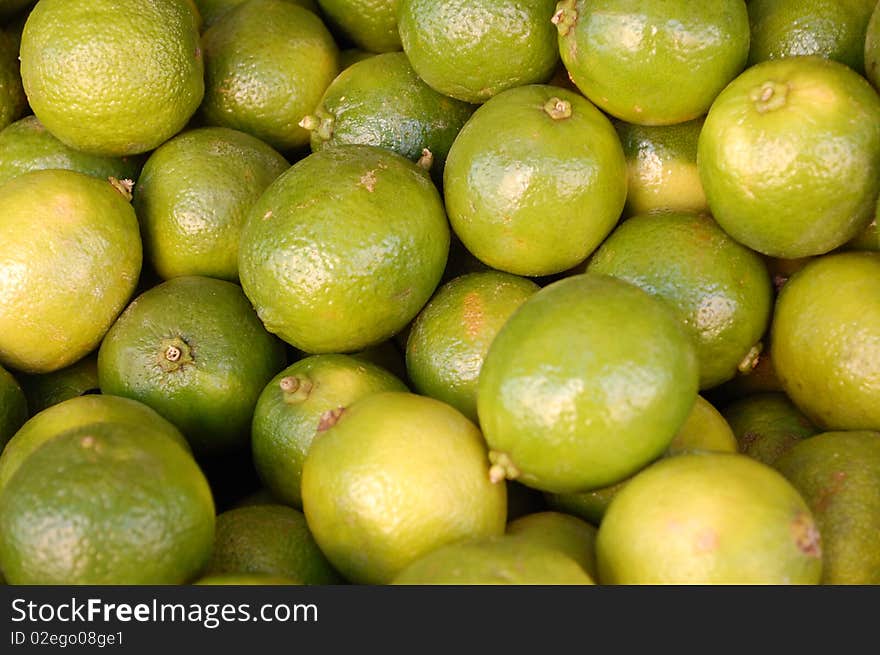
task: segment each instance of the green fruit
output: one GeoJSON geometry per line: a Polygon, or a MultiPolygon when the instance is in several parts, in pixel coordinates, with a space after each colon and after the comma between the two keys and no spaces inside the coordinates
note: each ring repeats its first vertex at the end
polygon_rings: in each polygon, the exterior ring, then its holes
{"type": "Polygon", "coordinates": [[[591,578],[595,580],[597,576],[595,549],[596,527],[575,516],[553,511],[544,511],[526,515],[508,523],[506,534],[537,544],[543,545],[565,554],[578,563],[591,578]]]}
{"type": "Polygon", "coordinates": [[[865,76],[873,85],[876,89],[880,89],[880,10],[876,6],[867,25],[865,44],[864,47],[864,62],[865,76]]]}
{"type": "Polygon", "coordinates": [[[19,383],[13,375],[4,368],[0,366],[0,452],[2,452],[7,443],[27,419],[29,410],[26,398],[19,383]]]}
{"type": "Polygon", "coordinates": [[[379,53],[401,50],[401,43],[397,26],[397,12],[401,0],[317,0],[323,14],[336,29],[358,46],[368,51],[379,53]]]}
{"type": "Polygon", "coordinates": [[[20,379],[21,385],[26,397],[31,416],[51,406],[72,398],[91,393],[98,393],[100,389],[97,368],[97,353],[93,352],[71,365],[53,372],[33,375],[21,374],[20,379]]]}
{"type": "Polygon", "coordinates": [[[19,69],[18,52],[18,45],[13,35],[0,28],[0,131],[19,118],[27,108],[27,99],[23,87],[19,69]]]}
{"type": "Polygon", "coordinates": [[[739,451],[771,466],[784,454],[802,440],[820,432],[795,406],[785,394],[780,392],[751,394],[729,404],[724,409],[723,414],[733,430],[739,445],[739,451]]]}

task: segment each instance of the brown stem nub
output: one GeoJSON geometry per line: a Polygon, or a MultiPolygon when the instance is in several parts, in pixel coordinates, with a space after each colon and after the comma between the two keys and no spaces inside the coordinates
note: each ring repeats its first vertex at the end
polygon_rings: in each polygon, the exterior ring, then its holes
{"type": "Polygon", "coordinates": [[[571,103],[554,96],[546,102],[544,106],[544,110],[553,120],[563,120],[572,117],[572,110],[571,103]]]}
{"type": "Polygon", "coordinates": [[[550,20],[556,26],[558,31],[561,36],[566,36],[576,24],[578,17],[576,6],[576,0],[561,0],[556,7],[556,11],[550,20]]]}
{"type": "Polygon", "coordinates": [[[108,179],[109,183],[120,193],[126,198],[126,201],[132,201],[134,181],[130,179],[120,179],[110,176],[108,179]]]}
{"type": "Polygon", "coordinates": [[[191,350],[186,341],[179,337],[174,337],[163,339],[160,343],[157,355],[157,363],[162,370],[169,373],[177,370],[194,361],[191,350]]]}
{"type": "Polygon", "coordinates": [[[295,404],[300,403],[307,399],[313,388],[314,384],[312,380],[305,376],[286,376],[280,380],[279,385],[283,395],[284,402],[288,404],[295,404]]]}

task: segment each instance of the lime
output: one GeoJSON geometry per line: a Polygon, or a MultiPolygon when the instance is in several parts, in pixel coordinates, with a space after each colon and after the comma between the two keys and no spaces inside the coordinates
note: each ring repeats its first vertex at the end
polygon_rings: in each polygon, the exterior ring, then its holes
{"type": "Polygon", "coordinates": [[[258,396],[267,383],[285,364],[282,344],[264,329],[240,287],[230,282],[199,276],[183,276],[164,282],[143,293],[133,300],[109,330],[98,351],[98,373],[102,392],[136,399],[150,406],[181,429],[198,455],[227,453],[247,446],[251,419],[258,396]]]}
{"type": "Polygon", "coordinates": [[[479,108],[460,132],[450,150],[444,174],[444,193],[449,219],[455,233],[468,250],[492,268],[520,275],[537,276],[562,272],[584,260],[609,233],[620,217],[627,191],[626,164],[620,141],[610,121],[593,105],[578,94],[548,85],[530,85],[504,91],[479,108]]]}
{"type": "Polygon", "coordinates": [[[709,112],[700,135],[698,147],[698,167],[710,209],[721,227],[740,243],[767,255],[789,259],[825,253],[847,242],[865,228],[874,215],[880,186],[880,98],[867,81],[845,65],[813,55],[765,61],[746,70],[718,95],[709,112]]]}
{"type": "Polygon", "coordinates": [[[401,50],[401,42],[397,26],[397,12],[401,0],[317,0],[323,14],[331,25],[343,35],[364,50],[379,53],[401,50]]]}
{"type": "Polygon", "coordinates": [[[20,56],[22,81],[33,112],[52,134],[70,147],[94,154],[118,156],[142,153],[152,149],[182,129],[198,107],[204,93],[203,66],[196,15],[189,4],[178,0],[152,0],[148,4],[138,0],[41,0],[30,13],[22,35],[20,56]]]}
{"type": "Polygon", "coordinates": [[[0,365],[0,452],[27,419],[29,410],[26,398],[20,384],[12,374],[0,365]]]}
{"type": "Polygon", "coordinates": [[[575,84],[592,102],[611,115],[631,123],[650,125],[669,125],[695,119],[704,114],[716,96],[745,66],[749,50],[749,27],[747,7],[743,0],[720,0],[709,3],[695,3],[688,0],[654,0],[648,3],[638,0],[560,0],[553,21],[558,29],[558,41],[561,58],[575,84]]]}
{"type": "Polygon", "coordinates": [[[65,170],[30,171],[0,185],[0,362],[23,372],[44,373],[63,368],[82,358],[96,347],[133,292],[141,268],[142,252],[136,216],[126,197],[109,183],[81,173],[65,170]],[[35,226],[39,226],[39,238],[35,238],[35,226]]]}
{"type": "Polygon", "coordinates": [[[194,579],[208,562],[214,538],[214,505],[208,484],[195,461],[185,450],[146,425],[99,423],[72,429],[47,442],[31,453],[4,487],[0,500],[0,566],[10,584],[47,585],[103,585],[182,584],[194,579]]]}
{"type": "Polygon", "coordinates": [[[441,546],[462,539],[503,534],[506,521],[506,486],[488,478],[489,462],[485,444],[478,428],[452,407],[434,399],[403,392],[381,392],[365,396],[348,407],[335,422],[313,442],[304,463],[302,481],[303,506],[308,525],[318,545],[337,570],[350,582],[362,584],[386,584],[416,559],[441,546]]]}
{"type": "Polygon", "coordinates": [[[479,421],[490,449],[493,479],[510,477],[536,489],[558,493],[585,491],[619,482],[661,455],[685,421],[697,396],[698,370],[694,347],[668,305],[632,284],[604,275],[588,273],[567,277],[545,286],[522,304],[501,329],[490,346],[479,379],[477,401],[479,421]]]}
{"type": "Polygon", "coordinates": [[[735,435],[739,446],[739,451],[771,466],[786,452],[802,440],[820,432],[797,408],[783,392],[756,393],[739,399],[724,407],[723,413],[735,435]]]}
{"type": "Polygon", "coordinates": [[[264,142],[243,132],[222,127],[207,127],[183,132],[163,144],[148,157],[134,191],[133,202],[143,232],[145,253],[155,271],[164,279],[186,275],[201,275],[234,281],[238,280],[238,240],[245,215],[268,185],[289,167],[287,160],[264,142]]]}
{"type": "Polygon", "coordinates": [[[449,228],[440,195],[424,171],[398,154],[374,146],[342,145],[317,152],[299,161],[270,185],[248,214],[240,239],[239,272],[242,286],[266,328],[300,350],[310,353],[353,352],[381,342],[403,329],[429,299],[440,280],[449,250],[449,228]]]}
{"type": "Polygon", "coordinates": [[[27,100],[23,87],[19,68],[17,40],[9,33],[0,26],[0,131],[20,117],[27,108],[27,100]]]}
{"type": "Polygon", "coordinates": [[[872,83],[875,88],[880,89],[880,10],[876,6],[867,25],[864,52],[864,68],[866,78],[872,83]]]}
{"type": "Polygon", "coordinates": [[[97,369],[97,351],[93,352],[68,366],[53,372],[33,375],[23,374],[19,375],[21,385],[26,397],[31,415],[35,414],[51,406],[68,399],[91,393],[99,393],[100,389],[97,369]]]}
{"type": "Polygon", "coordinates": [[[407,391],[406,386],[396,377],[379,366],[346,355],[325,354],[307,357],[296,362],[277,374],[261,392],[253,412],[251,442],[254,464],[264,485],[283,503],[298,507],[302,506],[301,487],[302,466],[313,439],[326,429],[344,409],[361,397],[380,391],[407,391]]]}
{"type": "Polygon", "coordinates": [[[555,511],[543,511],[526,515],[508,523],[506,534],[549,547],[565,554],[578,563],[589,576],[595,580],[597,576],[595,549],[596,527],[575,516],[555,511]]]}
{"type": "MultiPolygon", "coordinates": [[[[207,29],[228,12],[242,4],[248,0],[194,0],[202,20],[202,31],[207,29]]],[[[314,0],[285,0],[288,2],[299,5],[316,13],[318,8],[314,0]]]]}
{"type": "Polygon", "coordinates": [[[259,574],[210,574],[202,577],[192,584],[196,585],[204,586],[208,585],[213,586],[219,585],[224,586],[253,586],[300,585],[303,583],[291,578],[273,575],[259,574]]]}
{"type": "Polygon", "coordinates": [[[477,385],[482,365],[493,339],[513,312],[540,287],[530,280],[497,271],[466,274],[448,282],[440,288],[415,319],[407,339],[406,354],[407,371],[414,387],[419,393],[439,399],[455,407],[473,421],[477,420],[477,385]]]}
{"type": "Polygon", "coordinates": [[[555,41],[555,31],[550,21],[554,11],[554,0],[399,0],[398,25],[403,49],[417,73],[429,85],[441,93],[471,103],[482,103],[505,89],[548,81],[555,71],[559,56],[555,41]]]}

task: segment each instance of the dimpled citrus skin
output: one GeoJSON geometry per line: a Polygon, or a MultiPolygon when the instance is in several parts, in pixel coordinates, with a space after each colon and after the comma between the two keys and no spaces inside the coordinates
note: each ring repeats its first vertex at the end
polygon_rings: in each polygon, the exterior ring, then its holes
{"type": "Polygon", "coordinates": [[[123,195],[109,183],[81,173],[64,170],[42,170],[23,174],[0,186],[0,363],[28,373],[48,372],[62,368],[78,360],[96,347],[133,292],[141,269],[142,251],[135,213],[123,195]],[[39,238],[34,238],[35,226],[39,226],[39,238]]]}
{"type": "Polygon", "coordinates": [[[772,285],[767,269],[759,255],[733,240],[707,215],[666,213],[632,217],[621,224],[593,255],[586,270],[618,277],[670,302],[674,306],[677,316],[695,343],[700,367],[700,388],[708,389],[734,377],[740,364],[759,341],[768,327],[772,306],[772,285]],[[663,257],[656,257],[658,244],[663,244],[663,257]]]}
{"type": "Polygon", "coordinates": [[[532,488],[558,493],[579,492],[613,484],[632,474],[662,454],[688,416],[697,396],[698,368],[693,345],[665,302],[628,283],[608,276],[590,273],[567,277],[542,288],[519,307],[496,336],[485,359],[478,384],[477,406],[480,424],[496,465],[512,464],[514,478],[532,488]]]}
{"type": "Polygon", "coordinates": [[[631,123],[650,125],[669,125],[694,119],[704,114],[719,91],[744,68],[748,54],[749,30],[747,7],[743,0],[724,0],[706,3],[687,0],[646,1],[640,0],[561,0],[554,20],[557,24],[560,55],[574,83],[592,101],[609,114],[631,123]]]}
{"type": "Polygon", "coordinates": [[[158,275],[164,279],[185,275],[201,275],[234,281],[238,280],[238,239],[245,215],[264,189],[279,175],[289,168],[287,160],[267,144],[248,134],[227,128],[209,127],[186,131],[174,137],[152,152],[145,164],[134,190],[133,204],[142,227],[146,255],[158,275]]]}
{"type": "Polygon", "coordinates": [[[75,428],[48,442],[32,453],[5,487],[0,502],[0,564],[9,583],[46,585],[89,584],[182,584],[195,578],[209,559],[214,537],[215,507],[207,481],[192,456],[177,444],[160,437],[150,427],[104,423],[75,428]]]}
{"type": "Polygon", "coordinates": [[[322,20],[307,9],[283,0],[250,0],[225,15],[204,33],[202,43],[205,50],[205,94],[199,113],[207,125],[223,126],[247,132],[281,151],[309,144],[309,133],[297,124],[313,109],[338,71],[338,48],[322,20]]]}
{"type": "Polygon", "coordinates": [[[198,107],[204,93],[203,64],[196,17],[189,4],[175,0],[41,0],[30,13],[22,35],[21,48],[21,72],[25,90],[34,113],[52,134],[71,147],[95,154],[119,156],[147,152],[181,130],[198,107]]]}
{"type": "Polygon", "coordinates": [[[316,0],[331,24],[335,24],[339,30],[359,47],[371,52],[380,53],[401,50],[401,43],[397,25],[397,13],[401,0],[316,0]]]}
{"type": "Polygon", "coordinates": [[[784,389],[795,404],[816,425],[827,430],[880,430],[880,284],[880,253],[853,252],[825,256],[812,261],[785,284],[778,297],[771,335],[771,348],[777,373],[784,389]]]}
{"type": "Polygon", "coordinates": [[[528,84],[545,82],[552,76],[559,58],[555,42],[555,30],[550,22],[554,9],[554,0],[401,0],[398,16],[400,35],[404,51],[418,74],[432,87],[443,94],[476,104],[482,103],[505,89],[528,84]]]}
{"type": "Polygon", "coordinates": [[[620,142],[610,121],[588,101],[576,93],[548,85],[530,85],[504,91],[479,108],[460,132],[451,148],[444,173],[444,193],[449,220],[456,234],[469,251],[492,268],[526,276],[547,275],[567,270],[587,257],[610,232],[621,214],[627,191],[626,163],[620,142]]]}
{"type": "Polygon", "coordinates": [[[718,224],[736,240],[763,254],[789,259],[821,254],[840,246],[864,229],[874,215],[880,184],[880,98],[866,80],[842,64],[815,56],[783,58],[760,63],[746,70],[716,98],[706,118],[698,143],[698,166],[710,209],[718,224]]]}
{"type": "Polygon", "coordinates": [[[821,537],[809,508],[795,488],[778,472],[743,455],[728,453],[694,453],[663,459],[638,474],[614,498],[600,525],[596,543],[600,583],[605,584],[818,584],[821,576],[821,537]]]}
{"type": "Polygon", "coordinates": [[[396,153],[373,146],[345,145],[313,153],[295,164],[266,190],[247,216],[240,240],[239,270],[242,286],[267,329],[299,349],[312,354],[354,351],[382,342],[406,326],[428,300],[442,276],[449,249],[450,233],[440,195],[425,171],[396,153]]]}

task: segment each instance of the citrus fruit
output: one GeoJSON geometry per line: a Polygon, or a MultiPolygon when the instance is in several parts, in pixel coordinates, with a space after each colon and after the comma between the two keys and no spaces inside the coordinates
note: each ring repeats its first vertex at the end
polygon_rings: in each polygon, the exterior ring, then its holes
{"type": "MultiPolygon", "coordinates": [[[[242,4],[248,0],[194,0],[200,14],[202,21],[202,31],[207,29],[228,12],[242,4]]],[[[299,5],[316,13],[318,8],[314,0],[286,0],[287,1],[299,5]]]]}
{"type": "Polygon", "coordinates": [[[30,13],[22,34],[20,55],[22,82],[33,112],[52,134],[70,147],[94,154],[118,156],[142,153],[152,149],[181,130],[199,106],[204,93],[203,64],[196,16],[189,3],[174,0],[40,0],[30,13]]]}
{"type": "Polygon", "coordinates": [[[877,220],[880,213],[880,202],[878,202],[877,211],[874,217],[863,231],[858,234],[844,246],[846,249],[861,250],[880,251],[880,231],[878,231],[877,220]]]}
{"type": "Polygon", "coordinates": [[[508,523],[506,534],[534,543],[546,546],[567,555],[577,562],[593,580],[597,577],[595,550],[596,527],[575,516],[555,511],[543,511],[522,516],[508,523]]]}
{"type": "Polygon", "coordinates": [[[0,494],[0,565],[9,583],[37,585],[95,585],[182,584],[197,577],[209,558],[214,538],[214,504],[207,482],[190,453],[146,425],[103,423],[76,427],[43,444],[24,461],[0,494]]]}
{"type": "Polygon", "coordinates": [[[0,131],[20,117],[27,107],[27,100],[23,87],[19,69],[18,50],[15,38],[0,26],[0,131]]]}
{"type": "Polygon", "coordinates": [[[502,92],[477,109],[453,142],[444,173],[444,194],[449,220],[456,235],[469,251],[492,268],[520,275],[537,276],[563,272],[580,262],[595,249],[618,221],[627,193],[626,164],[620,142],[610,121],[599,110],[578,94],[550,85],[528,85],[502,92]]]}
{"type": "Polygon", "coordinates": [[[178,429],[149,407],[135,400],[109,395],[89,395],[75,397],[33,413],[8,442],[0,455],[0,492],[25,460],[44,443],[67,431],[97,423],[112,423],[124,426],[145,427],[174,441],[185,450],[189,450],[188,443],[178,429]]]}
{"type": "Polygon", "coordinates": [[[876,402],[880,391],[880,289],[880,253],[850,252],[821,257],[811,262],[785,284],[778,297],[771,334],[771,345],[775,367],[783,388],[794,403],[816,426],[825,430],[880,430],[880,405],[876,402]]]}
{"type": "Polygon", "coordinates": [[[231,504],[229,509],[257,505],[270,505],[283,504],[267,489],[262,487],[241,497],[231,504]]]}
{"type": "Polygon", "coordinates": [[[874,215],[880,184],[880,97],[865,79],[842,64],[815,56],[802,56],[765,61],[746,70],[718,95],[707,115],[698,143],[698,167],[711,212],[722,228],[736,240],[763,254],[788,259],[823,254],[841,245],[862,231],[874,215]]]}
{"type": "Polygon", "coordinates": [[[395,340],[396,336],[377,344],[352,353],[350,357],[369,363],[377,365],[402,380],[404,380],[407,376],[404,354],[398,346],[395,340]]]}
{"type": "Polygon", "coordinates": [[[287,160],[267,144],[248,134],[227,128],[206,127],[186,131],[174,137],[152,152],[145,164],[134,190],[133,205],[141,225],[145,254],[155,271],[164,279],[186,275],[201,275],[234,281],[238,280],[238,241],[244,217],[265,188],[279,175],[289,168],[287,160]]]}
{"type": "Polygon", "coordinates": [[[880,10],[876,6],[870,17],[866,31],[866,36],[864,50],[864,68],[866,78],[872,83],[875,88],[880,89],[880,10]]]}
{"type": "Polygon", "coordinates": [[[730,380],[707,392],[718,406],[722,406],[743,397],[758,393],[769,392],[781,392],[783,389],[776,374],[769,348],[766,343],[759,354],[757,354],[754,365],[751,369],[738,371],[736,376],[730,380]]]}
{"type": "Polygon", "coordinates": [[[115,178],[121,180],[126,179],[137,181],[144,157],[134,156],[115,157],[89,154],[71,148],[60,141],[46,129],[35,116],[30,115],[12,123],[0,132],[0,183],[31,170],[52,169],[66,169],[88,174],[101,179],[115,178]]]}
{"type": "MultiPolygon", "coordinates": [[[[686,420],[661,457],[668,457],[695,451],[707,451],[736,453],[738,449],[737,440],[727,422],[714,406],[701,396],[698,396],[686,420]]],[[[545,492],[545,499],[551,508],[579,517],[598,525],[614,497],[629,482],[630,477],[612,485],[578,493],[557,494],[545,492]]]]}
{"type": "Polygon", "coordinates": [[[141,267],[142,252],[136,216],[126,197],[110,183],[81,173],[64,170],[31,171],[0,185],[0,363],[27,373],[45,373],[70,365],[94,349],[133,293],[141,267]],[[35,226],[39,226],[39,238],[35,238],[35,226]]]}
{"type": "Polygon", "coordinates": [[[468,102],[478,104],[507,89],[529,84],[546,82],[553,74],[559,59],[553,26],[550,22],[554,9],[554,0],[399,0],[398,25],[402,47],[415,70],[426,83],[441,93],[468,102]]]}
{"type": "Polygon", "coordinates": [[[410,564],[392,580],[392,585],[593,585],[593,581],[579,563],[558,549],[528,540],[512,538],[505,535],[487,538],[466,540],[436,548],[410,564]]]}
{"type": "Polygon", "coordinates": [[[734,377],[740,365],[750,367],[752,352],[769,326],[774,291],[766,267],[759,255],[730,238],[709,216],[683,213],[635,216],[620,224],[590,258],[586,270],[623,279],[668,302],[674,309],[677,317],[695,343],[699,364],[701,389],[708,389],[734,377]],[[663,257],[657,257],[657,244],[663,244],[663,257]]]}
{"type": "Polygon", "coordinates": [[[195,585],[205,586],[209,585],[213,586],[217,585],[228,586],[242,586],[246,585],[250,586],[285,585],[301,585],[302,583],[292,578],[273,575],[259,574],[210,574],[202,577],[193,583],[195,585]]]}
{"type": "Polygon", "coordinates": [[[543,287],[522,304],[500,330],[490,347],[479,378],[477,400],[479,422],[490,449],[493,479],[510,477],[536,489],[558,493],[584,491],[619,482],[662,454],[684,422],[697,396],[698,370],[694,346],[666,303],[633,285],[610,276],[588,273],[567,277],[543,287]]]}
{"type": "Polygon", "coordinates": [[[254,464],[263,483],[282,503],[301,508],[301,479],[303,462],[314,438],[327,428],[341,411],[361,397],[380,391],[407,391],[406,386],[396,377],[379,366],[346,355],[325,354],[307,357],[292,364],[276,375],[263,389],[257,401],[252,417],[251,444],[254,464]]]}
{"type": "Polygon", "coordinates": [[[197,455],[219,454],[247,446],[251,418],[258,396],[268,381],[284,366],[285,356],[282,344],[265,330],[239,287],[231,282],[198,276],[183,276],[166,281],[146,291],[133,300],[109,330],[98,351],[99,382],[103,393],[133,398],[147,404],[181,429],[197,455]]]}
{"type": "Polygon", "coordinates": [[[14,376],[0,365],[0,452],[27,419],[29,410],[26,397],[20,385],[14,376]]]}
{"type": "Polygon", "coordinates": [[[312,151],[345,143],[371,145],[388,148],[429,169],[436,180],[441,180],[447,154],[456,136],[475,109],[472,105],[440,94],[422,81],[412,68],[404,53],[394,52],[374,56],[355,63],[341,72],[328,87],[313,113],[305,117],[301,123],[311,132],[310,142],[312,151]]]}
{"type": "Polygon", "coordinates": [[[340,50],[339,59],[339,69],[342,71],[357,62],[376,56],[377,53],[374,53],[362,50],[358,48],[347,48],[343,50],[340,50]]]}
{"type": "Polygon", "coordinates": [[[592,102],[611,115],[631,123],[650,125],[668,125],[695,119],[704,114],[716,96],[745,66],[749,50],[749,24],[746,4],[741,0],[721,0],[709,3],[694,3],[687,0],[672,0],[645,2],[634,0],[560,0],[553,21],[557,27],[560,56],[574,83],[592,102]]]}
{"type": "Polygon", "coordinates": [[[401,0],[317,0],[323,15],[327,18],[328,22],[345,37],[364,50],[379,53],[401,50],[401,43],[397,25],[397,12],[401,0]]]}
{"type": "Polygon", "coordinates": [[[825,432],[797,444],[777,461],[777,468],[798,490],[806,501],[815,517],[823,542],[823,570],[822,583],[828,585],[854,584],[867,585],[880,584],[880,552],[876,537],[880,529],[880,434],[866,431],[825,432]]]}
{"type": "Polygon", "coordinates": [[[203,33],[202,42],[205,53],[205,94],[199,113],[206,124],[232,128],[249,133],[281,151],[309,144],[309,133],[297,123],[313,110],[327,87],[338,72],[338,48],[322,20],[309,10],[285,0],[248,0],[223,16],[203,33]]]}
{"type": "Polygon", "coordinates": [[[667,211],[688,212],[709,212],[696,163],[698,137],[704,120],[700,118],[673,125],[647,126],[618,121],[614,122],[623,147],[628,169],[628,187],[624,215],[629,216],[667,211]]]}
{"type": "Polygon", "coordinates": [[[242,287],[268,330],[300,350],[313,354],[356,351],[386,340],[407,325],[432,295],[444,270],[449,247],[449,227],[439,193],[423,170],[397,153],[373,146],[342,145],[311,154],[294,165],[269,186],[247,215],[240,239],[239,270],[242,287]]]}
{"type": "Polygon", "coordinates": [[[481,368],[491,342],[512,313],[540,287],[530,280],[497,271],[465,274],[448,282],[440,288],[415,319],[408,335],[406,350],[407,371],[416,391],[443,401],[455,407],[473,421],[477,420],[477,384],[481,368]]]}
{"type": "Polygon", "coordinates": [[[783,392],[768,392],[749,395],[734,401],[724,407],[723,414],[737,438],[739,452],[749,455],[765,464],[773,466],[778,458],[802,440],[819,432],[783,392]]]}
{"type": "Polygon", "coordinates": [[[385,584],[416,559],[442,545],[462,539],[504,534],[506,519],[506,486],[488,478],[489,462],[485,444],[478,428],[451,406],[431,398],[403,392],[372,393],[350,405],[332,425],[314,440],[303,465],[302,494],[304,512],[315,541],[336,569],[350,582],[361,584],[385,584]]]}
{"type": "Polygon", "coordinates": [[[838,61],[861,73],[864,65],[864,49],[867,26],[877,0],[751,0],[748,6],[751,33],[749,59],[749,64],[790,56],[816,55],[838,61]]]}
{"type": "Polygon", "coordinates": [[[798,492],[781,474],[763,464],[741,454],[704,452],[679,455],[659,461],[639,473],[614,497],[599,527],[596,543],[599,579],[602,584],[791,584],[798,585],[819,584],[822,572],[821,537],[810,509],[798,492]]]}
{"type": "Polygon", "coordinates": [[[100,392],[97,369],[97,352],[94,351],[73,364],[53,372],[33,375],[23,374],[19,375],[21,385],[26,397],[31,415],[35,414],[51,406],[68,399],[86,394],[100,392]]]}
{"type": "Polygon", "coordinates": [[[278,576],[299,581],[303,584],[315,585],[334,584],[341,581],[314,541],[302,512],[288,506],[268,504],[231,509],[218,514],[216,521],[216,535],[211,558],[205,570],[205,575],[234,574],[258,574],[278,576]]]}

